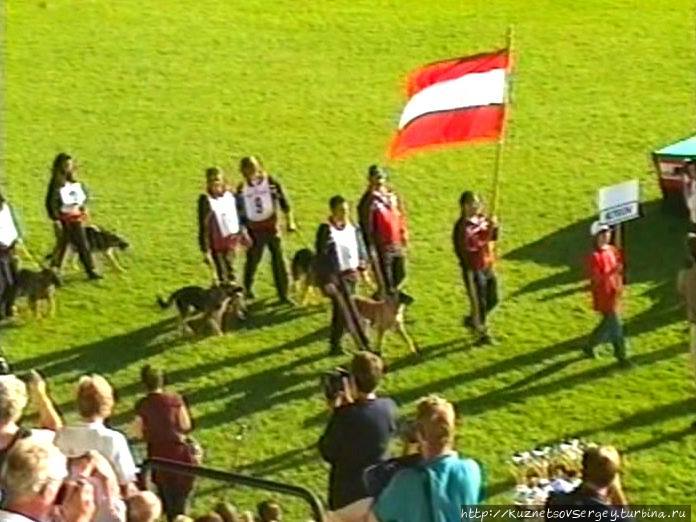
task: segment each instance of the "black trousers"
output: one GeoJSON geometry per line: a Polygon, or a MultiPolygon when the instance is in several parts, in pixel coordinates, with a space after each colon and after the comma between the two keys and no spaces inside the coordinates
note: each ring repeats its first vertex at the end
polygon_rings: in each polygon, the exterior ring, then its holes
{"type": "Polygon", "coordinates": [[[16,265],[12,255],[9,251],[2,251],[0,254],[0,320],[14,315],[12,309],[14,304],[16,292],[16,265]]]}
{"type": "Polygon", "coordinates": [[[234,251],[231,250],[226,252],[210,252],[213,261],[217,276],[219,282],[234,282],[236,278],[234,271],[234,251]]]}
{"type": "Polygon", "coordinates": [[[275,286],[279,298],[283,300],[287,299],[288,291],[288,274],[283,255],[281,239],[277,232],[256,232],[249,229],[249,234],[253,244],[248,249],[246,255],[246,260],[244,272],[244,287],[247,292],[251,292],[256,271],[263,255],[264,249],[267,247],[271,255],[272,268],[275,286]]]}
{"type": "MultiPolygon", "coordinates": [[[[482,270],[476,270],[472,271],[462,267],[462,274],[467,292],[471,300],[477,302],[480,315],[479,320],[480,324],[485,327],[486,323],[486,319],[488,315],[498,303],[497,280],[493,269],[489,267],[482,270]]],[[[474,312],[472,309],[472,318],[474,312]]]]}
{"type": "Polygon", "coordinates": [[[405,260],[403,253],[399,252],[391,252],[387,251],[383,252],[378,250],[377,255],[386,288],[386,293],[391,293],[396,291],[406,277],[405,260]]]}
{"type": "Polygon", "coordinates": [[[173,522],[178,515],[185,515],[187,510],[188,497],[192,491],[188,490],[183,490],[173,485],[168,484],[166,481],[162,481],[157,484],[158,493],[163,505],[163,510],[167,518],[168,522],[173,522]]]}
{"type": "Polygon", "coordinates": [[[339,351],[341,339],[347,330],[351,332],[355,337],[361,349],[366,350],[370,350],[369,340],[362,326],[359,314],[352,299],[356,288],[356,282],[354,278],[343,276],[337,276],[333,278],[333,283],[338,294],[334,293],[330,294],[332,305],[332,310],[329,341],[331,351],[339,351]]]}
{"type": "Polygon", "coordinates": [[[55,250],[52,262],[52,266],[61,268],[68,246],[72,246],[77,252],[81,263],[86,273],[90,275],[94,273],[94,262],[88,244],[84,228],[80,221],[64,222],[62,228],[62,232],[55,250]]]}

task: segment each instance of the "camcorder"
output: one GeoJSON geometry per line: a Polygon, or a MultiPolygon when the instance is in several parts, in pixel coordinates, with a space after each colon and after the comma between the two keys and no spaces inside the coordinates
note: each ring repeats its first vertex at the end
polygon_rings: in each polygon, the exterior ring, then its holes
{"type": "Polygon", "coordinates": [[[327,400],[332,401],[342,392],[345,391],[345,379],[350,378],[350,372],[344,368],[338,367],[322,374],[320,380],[321,387],[327,400]]]}

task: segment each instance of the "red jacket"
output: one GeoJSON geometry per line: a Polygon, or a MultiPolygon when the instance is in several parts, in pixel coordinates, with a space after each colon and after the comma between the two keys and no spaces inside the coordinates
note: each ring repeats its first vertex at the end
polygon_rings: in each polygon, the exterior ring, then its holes
{"type": "Polygon", "coordinates": [[[381,249],[396,246],[398,247],[405,246],[408,240],[408,234],[405,217],[396,195],[392,193],[388,194],[382,194],[374,192],[372,196],[370,215],[370,228],[369,232],[372,239],[376,246],[381,249]]]}
{"type": "Polygon", "coordinates": [[[602,249],[597,249],[589,256],[588,265],[594,310],[603,313],[608,313],[617,311],[619,304],[619,300],[623,290],[623,255],[621,251],[612,245],[608,245],[602,249]]]}

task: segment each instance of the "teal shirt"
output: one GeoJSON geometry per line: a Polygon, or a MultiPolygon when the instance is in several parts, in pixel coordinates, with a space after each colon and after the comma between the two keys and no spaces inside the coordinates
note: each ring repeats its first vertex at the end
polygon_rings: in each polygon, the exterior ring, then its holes
{"type": "Polygon", "coordinates": [[[459,458],[455,453],[438,457],[419,467],[405,469],[397,473],[379,497],[373,508],[374,513],[380,522],[461,522],[461,505],[477,505],[483,498],[483,478],[481,468],[475,460],[467,458],[459,458]]]}

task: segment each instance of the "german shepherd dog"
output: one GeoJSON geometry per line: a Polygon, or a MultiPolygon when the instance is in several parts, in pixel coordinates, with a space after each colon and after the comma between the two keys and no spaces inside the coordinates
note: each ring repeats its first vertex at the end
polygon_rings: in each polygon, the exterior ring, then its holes
{"type": "Polygon", "coordinates": [[[292,291],[298,304],[305,306],[316,299],[320,295],[316,262],[316,256],[312,250],[308,248],[302,248],[296,252],[291,261],[292,291]]]}
{"type": "MultiPolygon", "coordinates": [[[[118,258],[116,252],[118,250],[123,251],[129,248],[129,243],[115,233],[106,230],[93,225],[88,225],[84,227],[88,247],[91,252],[102,254],[115,270],[121,273],[125,271],[118,258]]],[[[66,258],[71,267],[76,268],[77,259],[70,246],[66,254],[66,258]]],[[[53,257],[53,253],[50,253],[44,257],[45,262],[50,262],[53,257]]]]}
{"type": "Polygon", "coordinates": [[[202,317],[217,335],[223,335],[222,324],[225,313],[229,310],[239,319],[243,320],[246,316],[246,305],[244,297],[244,291],[242,287],[234,284],[227,283],[222,285],[205,288],[198,286],[187,286],[179,289],[172,293],[166,301],[158,295],[157,302],[163,310],[175,304],[179,314],[182,333],[191,333],[190,321],[197,317],[202,317]]]}
{"type": "Polygon", "coordinates": [[[43,301],[47,302],[47,315],[51,317],[55,315],[55,289],[61,286],[61,282],[55,271],[49,268],[44,268],[40,271],[34,271],[27,269],[22,269],[17,273],[15,289],[15,298],[26,297],[33,313],[35,317],[39,317],[39,303],[43,301]]]}
{"type": "Polygon", "coordinates": [[[388,294],[382,299],[375,299],[359,296],[354,296],[353,299],[358,312],[362,318],[376,333],[376,350],[380,353],[384,335],[388,330],[396,331],[406,343],[412,353],[419,354],[419,350],[413,340],[405,329],[404,318],[405,307],[414,300],[401,292],[397,291],[388,294]]]}

